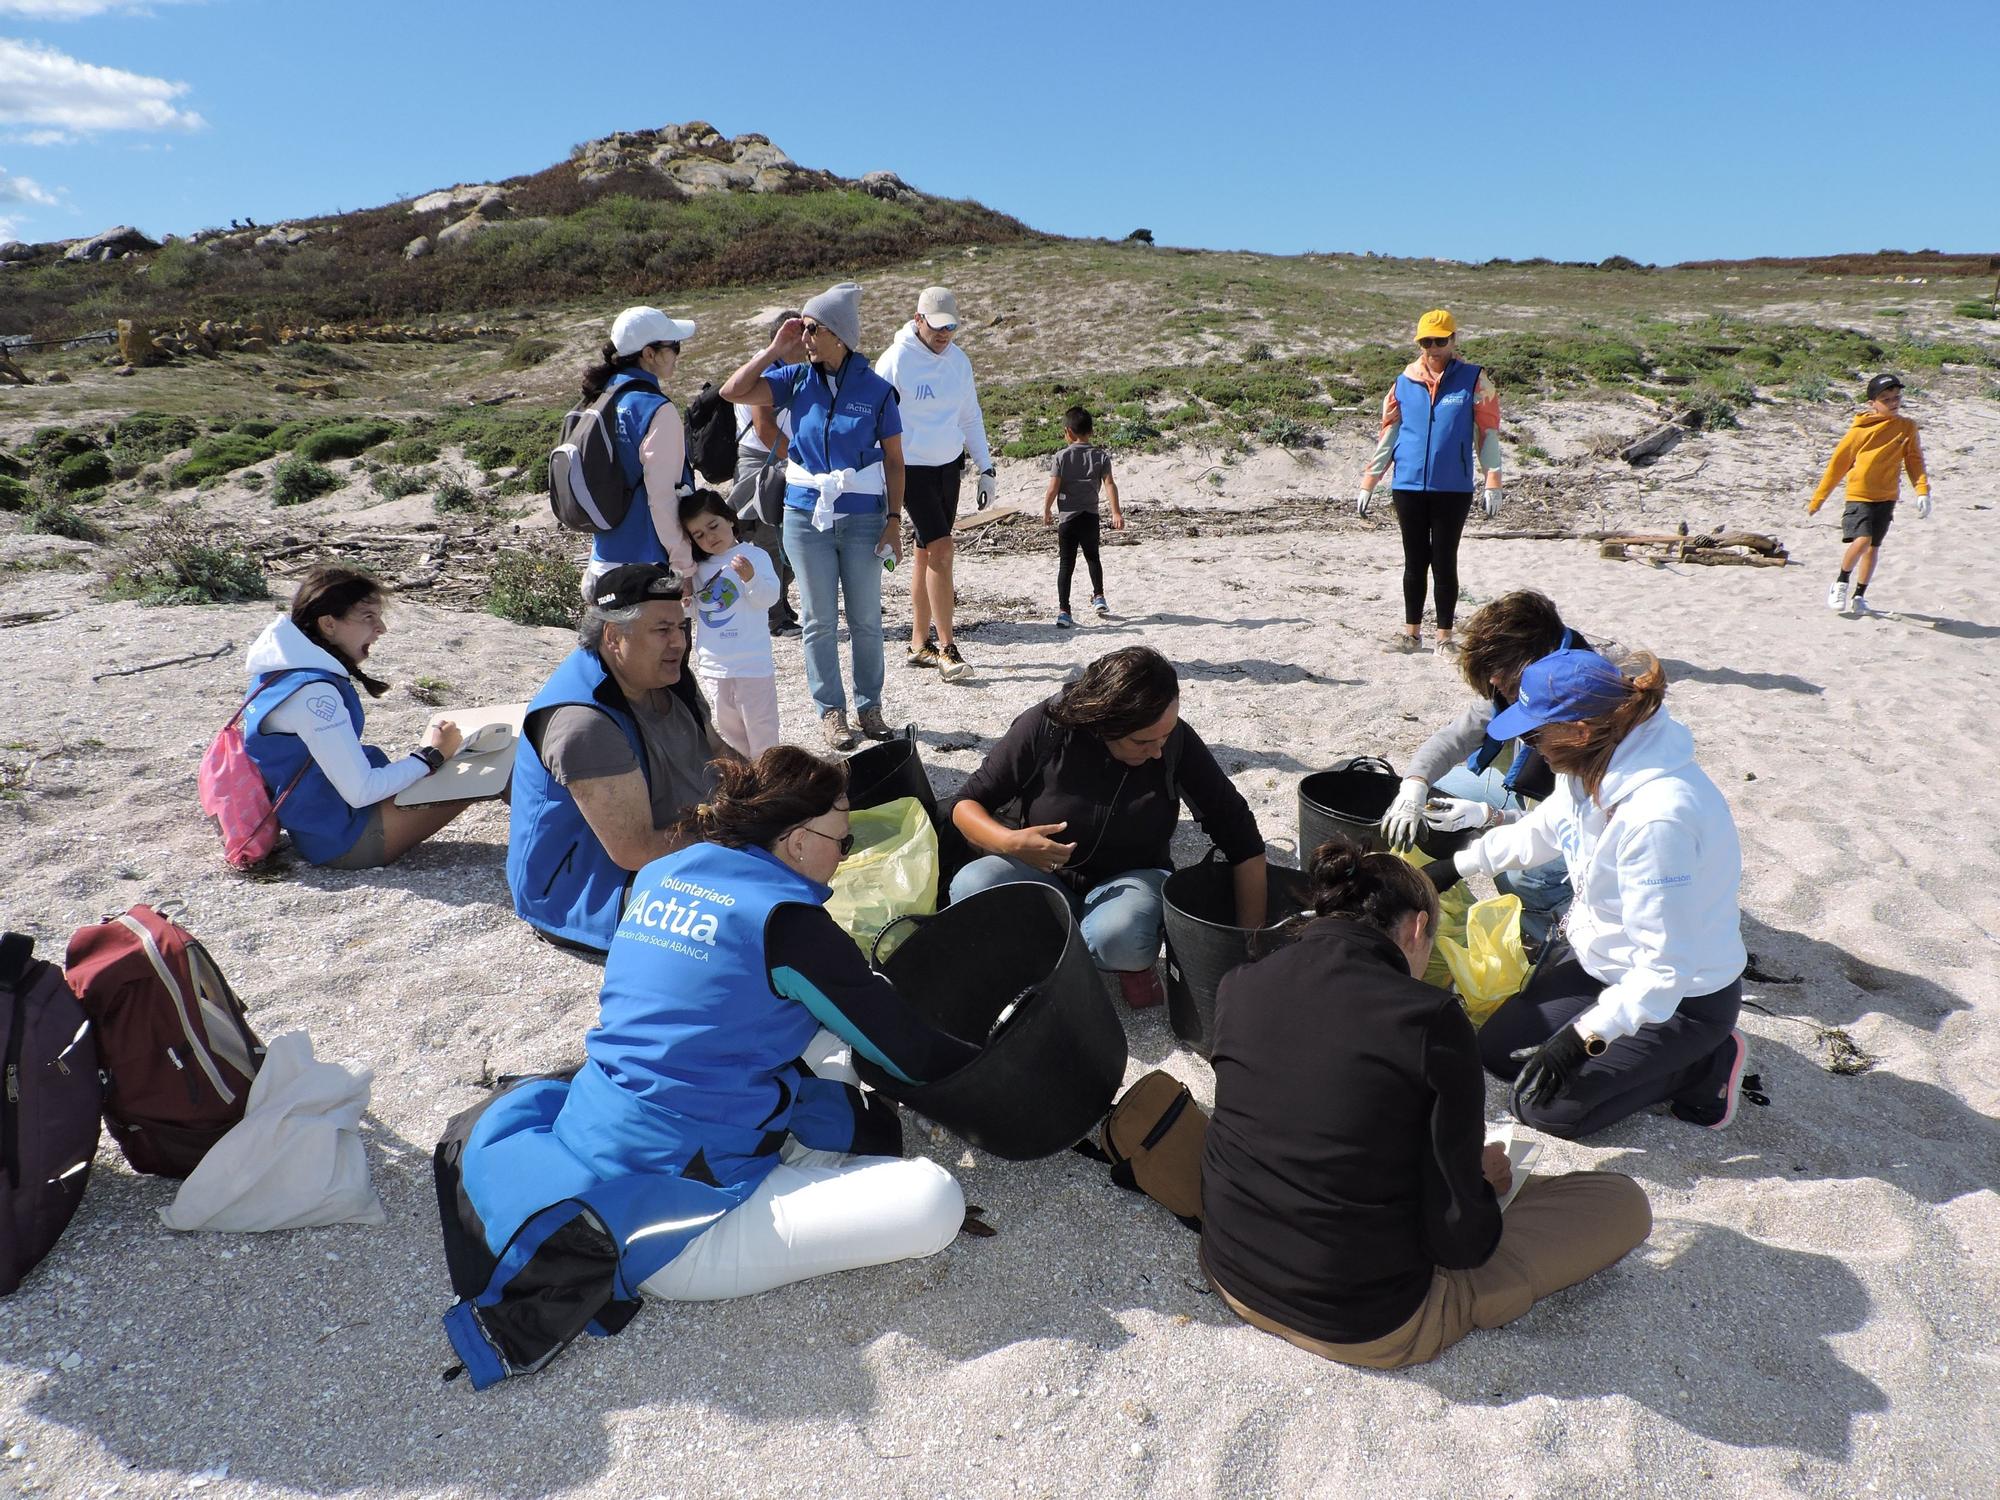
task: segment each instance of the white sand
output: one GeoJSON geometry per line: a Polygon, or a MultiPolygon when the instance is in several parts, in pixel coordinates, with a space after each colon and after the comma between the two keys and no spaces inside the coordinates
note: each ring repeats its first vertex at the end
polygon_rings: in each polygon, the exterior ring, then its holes
{"type": "MultiPolygon", "coordinates": [[[[1647,1114],[1545,1161],[1629,1170],[1654,1194],[1656,1233],[1628,1262],[1412,1373],[1371,1375],[1327,1365],[1237,1323],[1200,1287],[1192,1234],[1076,1156],[1006,1165],[914,1128],[1000,1230],[927,1261],[849,1274],[733,1304],[650,1308],[618,1339],[575,1347],[544,1373],[481,1396],[438,1378],[452,1358],[436,1320],[448,1302],[428,1154],[446,1118],[481,1097],[480,1075],[565,1064],[594,1014],[594,968],[531,941],[506,901],[502,812],[483,809],[389,871],[248,880],[225,871],[193,799],[198,753],[237,700],[240,655],[267,609],[155,610],[90,602],[77,574],[0,574],[0,612],[57,604],[62,619],[0,632],[8,764],[39,756],[22,798],[0,802],[8,922],[57,954],[71,927],[139,900],[179,899],[268,1034],[304,1026],[322,1055],[376,1068],[370,1160],[389,1226],[260,1236],[174,1236],[156,1222],[172,1184],[133,1176],[107,1143],[77,1222],[49,1261],[0,1311],[0,1485],[62,1495],[1396,1495],[1991,1495],[2000,1491],[1996,1406],[2000,1147],[2000,865],[1988,728],[1997,684],[2000,402],[1947,383],[1917,403],[1943,503],[1931,522],[1899,516],[1872,596],[1891,618],[1849,622],[1821,604],[1837,550],[1838,500],[1808,525],[1802,500],[1845,417],[1831,405],[1691,442],[1644,478],[1599,465],[1593,511],[1622,524],[1723,523],[1777,530],[1803,566],[1781,570],[1661,568],[1603,561],[1584,543],[1465,542],[1466,609],[1513,586],[1542,585],[1588,633],[1655,649],[1743,832],[1745,932],[1762,970],[1798,983],[1752,983],[1744,1025],[1774,1103],[1715,1135],[1647,1114]],[[1828,1073],[1816,1027],[1844,1026],[1879,1065],[1855,1078],[1828,1073]],[[91,672],[232,641],[222,661],[91,683],[91,672]]],[[[1053,559],[970,550],[962,566],[969,686],[900,666],[901,585],[892,591],[889,717],[918,721],[939,786],[956,785],[978,753],[936,751],[940,737],[989,739],[1075,665],[1110,647],[1147,640],[1181,664],[1185,713],[1239,776],[1279,857],[1290,859],[1297,777],[1356,750],[1403,759],[1466,692],[1442,663],[1379,653],[1399,611],[1393,521],[1355,522],[1347,502],[1358,451],[1266,456],[1228,473],[1218,497],[1195,462],[1132,463],[1125,490],[1135,513],[1167,501],[1218,510],[1199,535],[1107,551],[1116,621],[1053,629],[1053,559]],[[1224,511],[1279,491],[1330,497],[1321,524],[1232,540],[1224,511]]],[[[463,702],[522,698],[568,648],[563,634],[399,603],[377,670],[445,677],[463,702]]],[[[1126,1016],[1134,1073],[1163,1062],[1207,1096],[1210,1074],[1154,1014],[1126,1016]]],[[[371,710],[371,740],[407,744],[429,712],[398,689],[371,710]]],[[[813,739],[794,641],[780,647],[787,732],[813,739]]],[[[1618,417],[1569,407],[1528,417],[1556,437],[1618,417]]],[[[1007,496],[1040,496],[1025,465],[1005,475],[1007,496]]]]}

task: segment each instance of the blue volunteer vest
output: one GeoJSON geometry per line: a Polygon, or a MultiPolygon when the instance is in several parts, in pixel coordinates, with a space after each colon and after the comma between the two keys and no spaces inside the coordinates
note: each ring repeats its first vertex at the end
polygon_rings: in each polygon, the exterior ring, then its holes
{"type": "Polygon", "coordinates": [[[1480,371],[1478,366],[1455,360],[1441,377],[1435,403],[1427,386],[1406,374],[1399,375],[1394,387],[1402,419],[1394,451],[1393,489],[1414,491],[1465,492],[1475,488],[1474,448],[1475,432],[1473,402],[1480,371]]]}
{"type": "MultiPolygon", "coordinates": [[[[782,377],[796,380],[787,408],[792,418],[791,458],[815,475],[868,467],[883,460],[880,428],[884,409],[897,399],[894,387],[874,371],[866,359],[852,352],[831,386],[812,365],[781,367],[782,377]]],[[[887,503],[881,494],[844,494],[835,503],[836,514],[881,512],[887,503]]],[[[815,488],[788,484],[785,501],[787,508],[812,510],[818,498],[815,488]]]]}
{"type": "MultiPolygon", "coordinates": [[[[612,859],[587,823],[570,792],[549,773],[527,733],[517,740],[506,870],[517,913],[530,924],[557,937],[598,949],[609,948],[630,874],[612,859]]],[[[614,680],[594,653],[579,647],[568,656],[528,706],[527,718],[567,705],[583,705],[607,713],[619,727],[645,775],[649,774],[642,735],[614,680]]]]}
{"type": "MultiPolygon", "coordinates": [[[[616,528],[593,536],[592,561],[606,567],[637,563],[667,564],[667,553],[652,522],[640,450],[645,434],[661,407],[670,404],[650,377],[630,372],[613,378],[606,389],[621,393],[614,406],[614,446],[631,498],[624,518],[616,528]]],[[[682,489],[690,494],[695,486],[691,462],[684,456],[682,489]]]]}
{"type": "MultiPolygon", "coordinates": [[[[301,669],[271,674],[260,684],[244,714],[241,724],[246,752],[258,768],[274,803],[297,776],[299,780],[277,809],[278,824],[290,833],[302,857],[317,866],[338,858],[353,847],[367,823],[371,809],[351,807],[334,788],[300,737],[285,731],[264,731],[263,721],[267,714],[312,681],[328,681],[337,687],[357,738],[363,729],[364,715],[359,695],[348,677],[323,670],[301,669]]],[[[372,766],[387,765],[387,757],[374,747],[363,747],[372,766]]]]}

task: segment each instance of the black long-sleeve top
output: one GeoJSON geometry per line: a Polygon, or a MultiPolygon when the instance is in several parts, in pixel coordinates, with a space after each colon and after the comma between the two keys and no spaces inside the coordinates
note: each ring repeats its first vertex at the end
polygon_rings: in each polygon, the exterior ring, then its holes
{"type": "Polygon", "coordinates": [[[1366,1342],[1396,1330],[1422,1305],[1435,1269],[1483,1265],[1499,1241],[1502,1214],[1482,1172],[1484,1085],[1473,1028],[1454,997],[1409,975],[1403,954],[1383,932],[1364,923],[1322,918],[1309,924],[1297,942],[1224,978],[1219,988],[1214,1052],[1217,1106],[1205,1141],[1202,1259],[1221,1286],[1253,1310],[1307,1336],[1337,1343],[1366,1342]]]}
{"type": "Polygon", "coordinates": [[[1050,724],[1045,701],[1021,713],[962,787],[962,794],[997,816],[1012,803],[1021,804],[1020,827],[1068,823],[1056,841],[1077,845],[1069,865],[1086,885],[1095,885],[1131,870],[1171,867],[1171,842],[1185,798],[1201,827],[1234,865],[1266,852],[1255,815],[1191,725],[1179,720],[1161,757],[1131,768],[1116,760],[1099,737],[1050,724]]]}

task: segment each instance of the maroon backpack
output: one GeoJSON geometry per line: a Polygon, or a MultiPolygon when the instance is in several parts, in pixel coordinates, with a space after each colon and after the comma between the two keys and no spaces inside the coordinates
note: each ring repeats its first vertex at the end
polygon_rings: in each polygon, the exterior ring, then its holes
{"type": "Polygon", "coordinates": [[[63,1233],[80,1202],[98,1144],[103,1088],[91,1025],[55,966],[34,958],[31,938],[8,932],[0,940],[0,1040],[4,1040],[4,1096],[0,1098],[0,1152],[4,1152],[4,1196],[0,1196],[0,1295],[11,1294],[63,1233]]]}
{"type": "Polygon", "coordinates": [[[69,985],[96,1027],[99,1053],[108,1081],[104,1119],[132,1167],[140,1172],[185,1178],[217,1140],[243,1118],[252,1081],[265,1051],[248,1022],[245,1010],[202,945],[183,928],[151,907],[137,904],[127,913],[75,931],[64,962],[69,985]]]}

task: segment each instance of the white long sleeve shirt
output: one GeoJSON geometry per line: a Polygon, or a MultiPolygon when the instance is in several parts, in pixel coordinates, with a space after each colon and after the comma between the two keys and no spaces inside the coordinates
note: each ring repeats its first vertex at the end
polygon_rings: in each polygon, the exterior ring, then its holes
{"type": "Polygon", "coordinates": [[[780,598],[780,583],[767,554],[761,547],[740,544],[725,554],[701,559],[696,570],[695,664],[698,675],[710,678],[751,678],[775,675],[767,612],[780,598]],[[732,565],[739,558],[748,560],[753,573],[749,581],[744,581],[732,565]]]}
{"type": "Polygon", "coordinates": [[[978,471],[993,467],[970,360],[954,342],[939,356],[920,341],[912,323],[905,323],[875,365],[875,372],[896,387],[903,426],[903,461],[908,465],[931,467],[949,464],[968,451],[978,471]]]}
{"type": "Polygon", "coordinates": [[[1615,753],[1595,801],[1572,776],[1558,776],[1555,792],[1518,823],[1494,829],[1458,856],[1458,868],[1467,874],[1530,868],[1563,857],[1575,895],[1566,926],[1570,943],[1584,970],[1606,987],[1597,1001],[1574,1020],[1577,1029],[1612,1041],[1671,1018],[1683,998],[1714,993],[1739,978],[1747,962],[1738,903],[1742,855],[1732,815],[1718,787],[1694,764],[1692,734],[1663,709],[1628,735],[1615,753]]]}
{"type": "MultiPolygon", "coordinates": [[[[267,731],[296,734],[338,795],[353,808],[368,807],[391,797],[428,775],[427,764],[411,755],[379,767],[371,764],[336,685],[316,679],[290,694],[263,718],[267,731]]],[[[248,652],[245,666],[252,684],[269,673],[309,668],[347,677],[345,665],[307,637],[287,616],[279,616],[264,630],[248,652]]]]}

